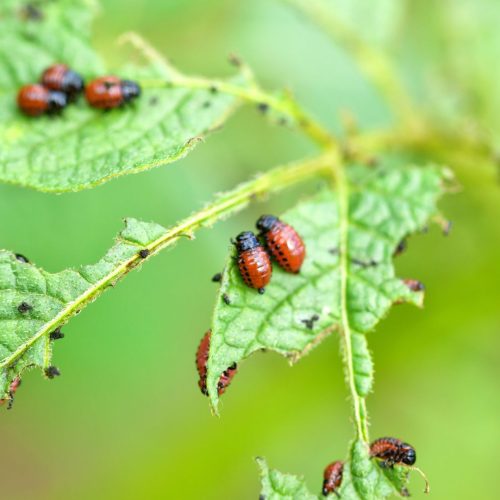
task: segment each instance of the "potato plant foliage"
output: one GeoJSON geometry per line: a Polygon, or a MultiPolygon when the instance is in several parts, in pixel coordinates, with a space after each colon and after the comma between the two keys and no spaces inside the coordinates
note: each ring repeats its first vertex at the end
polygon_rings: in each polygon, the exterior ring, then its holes
{"type": "MultiPolygon", "coordinates": [[[[0,13],[0,182],[51,192],[75,191],[90,188],[113,178],[173,162],[184,156],[240,104],[247,102],[308,137],[322,150],[315,156],[271,169],[217,197],[211,203],[169,228],[130,217],[108,252],[96,263],[52,274],[8,250],[0,250],[0,399],[11,399],[10,385],[32,367],[50,375],[54,334],[75,315],[139,266],[183,237],[192,238],[193,233],[241,210],[255,200],[307,180],[320,180],[316,194],[301,199],[280,217],[295,228],[306,242],[307,256],[300,274],[292,276],[275,266],[272,279],[263,296],[244,285],[235,262],[235,248],[229,248],[211,322],[212,335],[207,366],[207,388],[212,411],[219,412],[217,384],[223,371],[262,349],[275,351],[294,363],[321,343],[328,334],[339,337],[352,406],[354,436],[346,454],[340,498],[351,500],[378,499],[406,494],[409,467],[383,468],[369,457],[369,438],[366,399],[373,387],[374,365],[368,343],[371,333],[393,305],[407,302],[421,307],[424,292],[411,290],[395,272],[393,260],[396,247],[405,238],[422,230],[434,218],[439,217],[438,201],[453,183],[453,175],[427,152],[413,152],[421,143],[417,141],[402,145],[403,154],[393,155],[388,150],[401,136],[399,129],[387,134],[358,133],[344,144],[307,114],[289,92],[270,93],[262,89],[248,67],[234,58],[237,75],[228,81],[185,76],[136,36],[129,37],[144,58],[144,64],[110,70],[91,44],[91,24],[97,5],[91,0],[40,1],[28,8],[23,0],[3,0],[0,13]],[[42,70],[54,62],[69,63],[88,79],[106,73],[124,74],[140,83],[145,91],[136,104],[106,113],[90,108],[82,99],[58,117],[27,118],[15,106],[15,96],[20,85],[37,80],[42,70]],[[368,161],[375,152],[379,155],[376,166],[368,161]]],[[[342,18],[331,17],[325,3],[288,0],[349,49],[361,68],[397,110],[398,126],[421,132],[427,129],[407,120],[412,104],[384,55],[356,37],[352,25],[359,11],[357,2],[339,2],[342,18]]],[[[263,497],[267,500],[318,498],[301,478],[270,469],[264,459],[258,459],[263,497]]],[[[397,10],[393,1],[382,1],[381,22],[387,22],[386,14],[397,10]]],[[[374,30],[374,43],[382,43],[374,30]]]]}

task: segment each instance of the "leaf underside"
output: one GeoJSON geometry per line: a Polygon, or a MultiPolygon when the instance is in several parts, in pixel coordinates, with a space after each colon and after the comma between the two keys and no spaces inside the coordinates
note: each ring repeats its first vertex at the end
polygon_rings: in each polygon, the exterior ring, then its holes
{"type": "Polygon", "coordinates": [[[85,266],[75,269],[68,269],[56,274],[48,273],[31,263],[27,263],[12,253],[4,250],[0,251],[0,399],[9,398],[9,386],[16,377],[20,377],[25,369],[37,367],[45,371],[51,365],[52,345],[54,341],[50,339],[50,333],[64,325],[71,317],[79,313],[82,308],[97,297],[106,288],[114,285],[118,280],[143,261],[139,254],[141,250],[166,232],[165,228],[156,224],[143,222],[133,219],[127,219],[125,228],[119,235],[115,244],[97,264],[85,266]]]}
{"type": "MultiPolygon", "coordinates": [[[[130,105],[107,112],[90,108],[82,97],[59,116],[25,117],[16,107],[16,97],[19,87],[24,84],[37,82],[43,69],[57,62],[66,63],[87,79],[110,73],[91,46],[92,2],[83,0],[38,1],[35,6],[27,7],[28,3],[20,0],[4,0],[0,9],[0,144],[0,182],[10,183],[45,191],[76,191],[91,187],[118,176],[137,172],[172,162],[186,155],[206,134],[224,121],[237,102],[232,97],[201,90],[177,89],[145,89],[140,98],[130,105]]],[[[145,67],[128,64],[126,69],[116,72],[119,76],[133,80],[150,79],[169,79],[176,71],[165,62],[156,60],[145,67]]]]}
{"type": "MultiPolygon", "coordinates": [[[[262,349],[277,351],[294,362],[314,347],[330,332],[340,327],[339,225],[338,201],[335,192],[325,190],[309,200],[300,203],[281,218],[292,225],[302,237],[306,245],[306,258],[300,273],[295,275],[284,272],[274,263],[271,281],[263,296],[243,284],[231,249],[224,272],[213,315],[211,344],[207,369],[207,384],[212,407],[217,411],[218,402],[217,383],[222,373],[233,363],[239,363],[251,354],[262,349]],[[225,296],[229,297],[231,303],[226,305],[225,296]]],[[[410,302],[416,305],[422,305],[423,293],[412,291],[396,276],[392,260],[395,249],[399,242],[408,235],[422,229],[430,217],[436,213],[436,202],[443,190],[443,170],[431,166],[423,168],[381,168],[375,172],[361,167],[350,167],[349,226],[348,240],[349,258],[347,293],[349,323],[351,328],[356,390],[363,398],[370,392],[373,381],[373,368],[365,337],[386,314],[394,303],[410,302]]]]}

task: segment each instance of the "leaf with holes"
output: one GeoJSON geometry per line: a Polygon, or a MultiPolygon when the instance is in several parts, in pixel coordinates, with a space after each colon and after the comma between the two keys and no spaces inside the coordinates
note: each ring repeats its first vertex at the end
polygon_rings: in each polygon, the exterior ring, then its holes
{"type": "MultiPolygon", "coordinates": [[[[35,118],[23,116],[16,106],[16,94],[21,85],[38,81],[42,70],[56,62],[67,63],[88,80],[98,75],[106,74],[108,70],[91,47],[92,2],[83,0],[42,1],[32,5],[20,0],[5,0],[0,7],[0,147],[0,182],[10,183],[45,191],[76,191],[97,185],[115,177],[141,171],[172,162],[183,157],[208,133],[224,121],[237,102],[232,97],[203,90],[175,89],[145,89],[141,97],[131,105],[107,112],[90,108],[82,98],[57,117],[44,116],[35,118]]],[[[179,73],[158,56],[146,67],[130,65],[116,74],[133,80],[152,79],[168,79],[179,73]]]]}
{"type": "MultiPolygon", "coordinates": [[[[224,271],[211,325],[212,333],[207,370],[207,386],[213,409],[217,411],[218,401],[217,384],[222,373],[234,363],[238,363],[254,352],[264,349],[276,351],[294,362],[318,344],[329,333],[339,328],[341,313],[339,258],[339,207],[336,193],[325,190],[312,199],[302,202],[283,216],[283,220],[293,226],[303,238],[307,249],[304,263],[299,275],[286,273],[275,264],[271,281],[263,296],[244,285],[235,262],[235,249],[231,251],[224,271]]],[[[392,260],[395,249],[404,237],[421,229],[436,211],[436,202],[443,190],[445,171],[434,167],[418,168],[381,168],[375,172],[353,166],[350,170],[350,184],[348,234],[348,269],[347,304],[352,339],[356,390],[362,396],[366,396],[372,388],[373,368],[365,335],[384,317],[393,304],[406,301],[418,305],[422,304],[423,292],[413,291],[400,279],[396,277],[392,260]]]]}
{"type": "Polygon", "coordinates": [[[135,219],[126,219],[126,227],[120,234],[116,243],[96,265],[83,266],[77,269],[68,269],[56,274],[48,273],[29,262],[24,257],[4,250],[0,252],[0,398],[4,399],[9,398],[9,386],[15,378],[20,377],[25,370],[34,367],[38,367],[45,371],[47,376],[52,377],[51,368],[53,332],[58,331],[66,322],[107,288],[114,285],[118,280],[141,263],[148,256],[148,252],[141,254],[141,250],[168,233],[166,229],[156,224],[142,222],[135,219]]]}

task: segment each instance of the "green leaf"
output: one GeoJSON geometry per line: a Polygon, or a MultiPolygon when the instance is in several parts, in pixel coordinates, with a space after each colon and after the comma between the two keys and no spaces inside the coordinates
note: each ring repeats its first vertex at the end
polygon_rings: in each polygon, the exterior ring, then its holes
{"type": "Polygon", "coordinates": [[[317,500],[318,496],[311,493],[308,489],[303,478],[294,475],[281,473],[277,470],[269,468],[264,458],[257,458],[256,460],[259,466],[262,486],[260,500],[317,500]]]}
{"type": "Polygon", "coordinates": [[[395,495],[400,496],[405,490],[408,479],[409,469],[403,466],[396,466],[391,469],[383,469],[376,460],[370,459],[367,447],[362,441],[355,441],[352,446],[350,454],[350,460],[345,463],[341,487],[339,491],[342,499],[351,500],[374,500],[383,499],[395,495]]]}
{"type": "MultiPolygon", "coordinates": [[[[354,442],[351,452],[353,458],[345,463],[343,473],[341,485],[338,492],[342,500],[379,500],[393,496],[405,496],[407,492],[406,487],[408,480],[409,468],[402,466],[396,466],[390,469],[384,469],[375,461],[369,459],[365,446],[362,442],[354,442]],[[362,490],[356,489],[356,483],[352,478],[359,474],[370,480],[362,483],[368,484],[369,488],[362,490]]],[[[296,500],[325,498],[321,495],[312,494],[308,489],[303,477],[290,474],[286,474],[274,469],[270,469],[264,459],[258,457],[257,461],[260,469],[261,483],[261,500],[296,500]]],[[[318,475],[319,490],[321,489],[322,479],[322,470],[318,475]]],[[[333,499],[337,498],[336,494],[331,494],[327,497],[333,499]]]]}
{"type": "Polygon", "coordinates": [[[24,260],[15,254],[4,250],[0,251],[0,399],[9,398],[8,389],[13,380],[29,368],[38,367],[45,371],[51,366],[52,346],[51,333],[62,326],[108,287],[113,286],[118,280],[143,262],[144,258],[138,253],[166,233],[166,229],[156,224],[142,222],[135,219],[127,219],[125,228],[120,234],[116,243],[97,264],[67,270],[54,274],[49,273],[24,260]]]}
{"type": "MultiPolygon", "coordinates": [[[[180,88],[144,89],[142,96],[134,104],[108,112],[90,108],[82,97],[75,105],[70,106],[58,117],[24,117],[16,107],[16,96],[20,85],[38,81],[42,70],[56,62],[66,63],[89,79],[109,72],[91,46],[90,28],[93,14],[93,2],[82,0],[60,0],[56,2],[36,2],[36,16],[26,2],[19,0],[6,0],[0,8],[0,147],[0,182],[10,183],[45,191],[77,191],[97,185],[115,177],[141,171],[172,162],[183,157],[209,132],[223,122],[234,107],[237,100],[221,93],[180,88]]],[[[129,64],[116,74],[133,80],[154,79],[166,80],[180,74],[157,55],[145,68],[129,64]]]]}
{"type": "MultiPolygon", "coordinates": [[[[212,334],[207,371],[207,385],[212,406],[217,411],[218,402],[217,383],[224,370],[234,363],[239,363],[254,352],[264,349],[276,351],[294,362],[318,344],[326,335],[340,326],[341,309],[339,259],[339,209],[336,192],[323,191],[311,200],[302,202],[283,216],[283,220],[294,226],[306,242],[307,255],[299,275],[288,274],[274,264],[272,280],[263,296],[244,285],[234,260],[234,249],[230,252],[218,294],[212,322],[212,334]],[[224,298],[227,294],[231,304],[226,304],[224,298]],[[308,320],[318,317],[311,326],[308,320]]],[[[405,301],[420,305],[424,295],[420,292],[412,292],[395,274],[392,259],[397,244],[406,236],[421,229],[436,211],[436,202],[443,189],[444,171],[434,167],[416,168],[381,168],[373,173],[362,167],[352,167],[350,172],[349,221],[348,229],[349,255],[347,301],[353,356],[355,389],[362,398],[370,392],[373,381],[373,367],[365,336],[385,315],[393,304],[405,301]]]]}

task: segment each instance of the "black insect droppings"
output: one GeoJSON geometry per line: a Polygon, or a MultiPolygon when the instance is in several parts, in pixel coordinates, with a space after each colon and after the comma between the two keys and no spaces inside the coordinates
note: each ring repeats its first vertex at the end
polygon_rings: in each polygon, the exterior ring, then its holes
{"type": "Polygon", "coordinates": [[[25,263],[30,263],[29,259],[23,255],[21,254],[15,254],[15,258],[20,262],[25,263]]]}
{"type": "Polygon", "coordinates": [[[150,255],[150,251],[147,249],[143,249],[139,252],[139,256],[144,259],[148,257],[150,255]]]}
{"type": "Polygon", "coordinates": [[[152,106],[156,106],[158,104],[159,100],[158,96],[152,96],[149,100],[149,105],[152,106]]]}
{"type": "Polygon", "coordinates": [[[216,273],[211,279],[212,282],[220,282],[222,279],[222,273],[216,273]]]}
{"type": "Polygon", "coordinates": [[[339,255],[340,253],[340,249],[336,247],[328,249],[328,253],[332,254],[333,255],[339,255]]]}
{"type": "Polygon", "coordinates": [[[57,328],[57,329],[51,332],[49,336],[50,340],[56,340],[64,338],[65,334],[61,332],[61,328],[57,328]]]}
{"type": "Polygon", "coordinates": [[[233,54],[229,54],[228,58],[228,62],[233,66],[238,67],[242,66],[242,61],[237,55],[233,54]]]}
{"type": "Polygon", "coordinates": [[[400,495],[403,497],[409,497],[410,495],[410,494],[409,490],[405,487],[403,487],[400,491],[400,495]]]}
{"type": "Polygon", "coordinates": [[[407,241],[406,239],[402,239],[398,244],[395,249],[393,253],[394,258],[395,257],[400,255],[406,250],[407,246],[407,241]]]}
{"type": "Polygon", "coordinates": [[[314,323],[320,319],[319,315],[315,314],[308,319],[302,319],[301,322],[305,325],[307,329],[312,330],[314,326],[314,323]]]}
{"type": "Polygon", "coordinates": [[[212,104],[211,101],[207,101],[209,100],[205,101],[202,105],[202,107],[206,109],[211,107],[212,104]]]}
{"type": "Polygon", "coordinates": [[[49,367],[45,369],[45,375],[50,379],[52,379],[57,376],[60,376],[61,374],[58,368],[54,366],[49,366],[49,367]]]}
{"type": "Polygon", "coordinates": [[[269,104],[265,103],[259,103],[257,106],[257,108],[260,112],[265,114],[266,113],[269,111],[269,104]]]}
{"type": "Polygon", "coordinates": [[[224,302],[226,305],[230,305],[231,303],[231,301],[228,295],[229,294],[224,293],[222,296],[222,298],[224,302]]]}
{"type": "Polygon", "coordinates": [[[209,90],[212,94],[216,94],[218,92],[218,88],[214,85],[212,85],[209,89],[209,90]]]}
{"type": "Polygon", "coordinates": [[[33,309],[33,307],[29,304],[25,302],[23,302],[17,307],[18,311],[22,314],[24,314],[29,311],[33,309]]]}
{"type": "Polygon", "coordinates": [[[378,262],[372,259],[368,261],[363,261],[359,259],[353,258],[351,258],[351,262],[364,268],[373,267],[377,266],[378,264],[378,262]]]}
{"type": "Polygon", "coordinates": [[[41,9],[32,3],[28,3],[20,9],[20,14],[22,19],[26,21],[43,21],[44,15],[41,9]]]}

